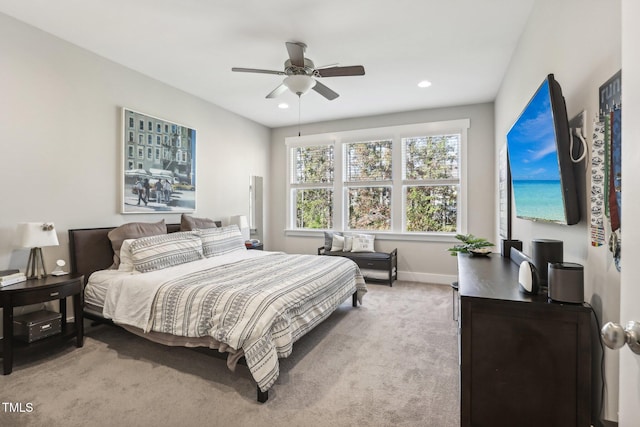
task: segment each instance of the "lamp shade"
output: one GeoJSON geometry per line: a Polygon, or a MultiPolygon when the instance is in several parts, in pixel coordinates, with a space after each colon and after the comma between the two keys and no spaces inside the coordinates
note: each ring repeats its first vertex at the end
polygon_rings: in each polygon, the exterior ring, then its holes
{"type": "Polygon", "coordinates": [[[37,222],[31,222],[27,223],[18,223],[18,234],[19,244],[23,247],[34,248],[38,247],[55,246],[59,245],[57,236],[54,225],[53,223],[37,222]]]}
{"type": "Polygon", "coordinates": [[[246,215],[238,215],[230,217],[230,223],[237,225],[240,230],[245,241],[249,240],[250,236],[250,229],[248,221],[246,215]]]}
{"type": "Polygon", "coordinates": [[[299,96],[304,94],[308,92],[314,85],[315,87],[316,81],[312,77],[305,75],[292,75],[284,78],[283,84],[291,91],[299,96]]]}

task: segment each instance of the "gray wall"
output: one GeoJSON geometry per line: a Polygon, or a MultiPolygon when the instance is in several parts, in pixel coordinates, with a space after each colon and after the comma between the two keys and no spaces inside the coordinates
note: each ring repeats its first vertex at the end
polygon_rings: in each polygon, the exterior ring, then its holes
{"type": "Polygon", "coordinates": [[[16,223],[28,221],[50,221],[56,224],[60,246],[43,249],[48,271],[53,269],[57,258],[68,259],[67,228],[113,226],[132,221],[155,221],[180,222],[179,214],[152,214],[120,215],[119,188],[121,169],[121,106],[197,129],[197,172],[198,194],[196,216],[204,216],[227,221],[230,215],[249,214],[249,175],[263,176],[268,184],[270,133],[268,128],[220,108],[197,97],[180,91],[17,21],[0,13],[0,144],[2,148],[0,236],[0,269],[25,267],[29,251],[15,246],[16,223]]]}
{"type": "MultiPolygon", "coordinates": [[[[597,117],[598,107],[598,87],[621,69],[620,1],[578,0],[538,0],[535,4],[526,28],[517,47],[495,102],[495,153],[506,143],[506,134],[541,82],[548,73],[553,73],[563,88],[569,120],[584,109],[588,115],[588,136],[592,131],[593,119],[597,117]]],[[[601,321],[617,320],[619,316],[620,275],[614,267],[607,247],[591,247],[587,215],[585,206],[586,188],[590,188],[590,170],[582,169],[579,173],[583,203],[581,223],[571,226],[563,226],[538,223],[514,218],[513,237],[523,241],[525,252],[530,253],[530,241],[535,238],[549,238],[562,240],[564,244],[564,260],[585,265],[585,300],[593,305],[599,313],[601,321]]],[[[617,420],[618,378],[618,354],[607,353],[606,364],[607,397],[605,408],[606,419],[617,420]]]]}
{"type": "MultiPolygon", "coordinates": [[[[493,205],[494,191],[492,184],[494,173],[494,162],[493,103],[480,104],[448,108],[424,110],[303,125],[300,129],[302,135],[306,135],[418,123],[470,118],[467,142],[467,169],[469,185],[468,194],[469,211],[468,231],[476,235],[489,238],[495,234],[494,225],[495,209],[493,205]]],[[[285,138],[298,135],[298,126],[273,129],[271,137],[271,181],[269,197],[271,204],[271,219],[267,228],[271,230],[270,240],[266,242],[269,248],[296,253],[316,253],[317,248],[323,244],[323,238],[321,233],[314,237],[287,236],[284,231],[286,227],[286,161],[285,138]]],[[[452,246],[453,238],[445,241],[420,241],[376,240],[376,250],[388,251],[398,247],[398,269],[400,279],[440,283],[450,283],[456,276],[456,258],[449,255],[447,248],[452,246]]]]}

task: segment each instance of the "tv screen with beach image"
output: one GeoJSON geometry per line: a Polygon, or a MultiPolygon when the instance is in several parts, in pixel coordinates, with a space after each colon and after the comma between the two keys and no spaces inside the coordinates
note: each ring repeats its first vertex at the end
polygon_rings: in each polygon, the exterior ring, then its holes
{"type": "Polygon", "coordinates": [[[508,155],[512,178],[512,185],[515,203],[516,214],[518,218],[562,223],[566,223],[563,195],[550,90],[549,81],[545,80],[509,132],[507,136],[508,155]]]}

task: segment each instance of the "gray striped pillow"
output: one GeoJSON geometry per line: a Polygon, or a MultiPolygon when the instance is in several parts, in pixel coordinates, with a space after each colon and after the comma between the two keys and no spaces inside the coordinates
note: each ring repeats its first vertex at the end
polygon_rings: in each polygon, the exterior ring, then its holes
{"type": "Polygon", "coordinates": [[[197,232],[188,231],[190,232],[178,232],[161,235],[151,236],[140,238],[133,241],[130,245],[130,249],[134,268],[138,271],[143,273],[158,270],[192,261],[203,259],[202,242],[197,232]]]}
{"type": "Polygon", "coordinates": [[[217,256],[236,251],[246,250],[243,237],[237,225],[234,224],[224,227],[203,229],[199,230],[202,242],[204,256],[208,258],[210,257],[217,256]]]}

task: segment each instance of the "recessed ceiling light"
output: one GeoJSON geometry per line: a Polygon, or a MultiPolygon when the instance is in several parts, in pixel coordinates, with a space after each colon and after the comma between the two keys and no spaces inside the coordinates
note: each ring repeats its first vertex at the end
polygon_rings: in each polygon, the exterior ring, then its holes
{"type": "Polygon", "coordinates": [[[289,107],[290,106],[286,103],[280,103],[279,105],[278,103],[278,108],[283,109],[288,109],[289,107]]]}
{"type": "Polygon", "coordinates": [[[425,80],[418,82],[418,87],[422,88],[426,88],[431,86],[433,84],[429,81],[425,80]]]}

